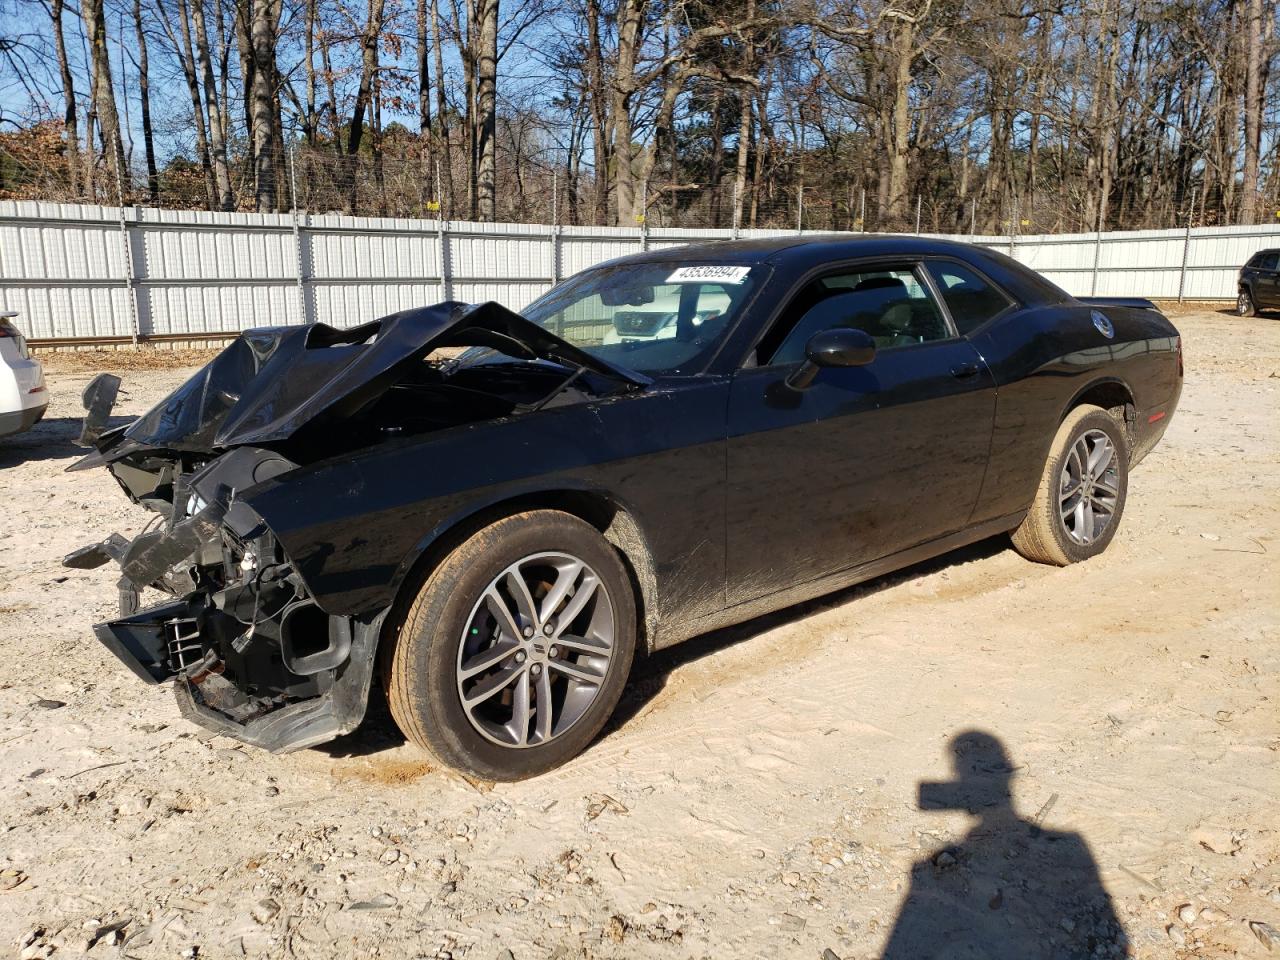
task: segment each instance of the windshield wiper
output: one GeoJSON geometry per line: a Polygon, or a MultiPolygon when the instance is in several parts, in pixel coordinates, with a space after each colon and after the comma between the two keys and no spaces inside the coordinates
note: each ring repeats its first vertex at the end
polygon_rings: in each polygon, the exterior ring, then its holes
{"type": "Polygon", "coordinates": [[[515,409],[521,413],[533,413],[543,408],[563,392],[585,373],[589,368],[584,365],[579,365],[572,373],[558,384],[544,397],[535,403],[531,404],[518,404],[515,409]]]}

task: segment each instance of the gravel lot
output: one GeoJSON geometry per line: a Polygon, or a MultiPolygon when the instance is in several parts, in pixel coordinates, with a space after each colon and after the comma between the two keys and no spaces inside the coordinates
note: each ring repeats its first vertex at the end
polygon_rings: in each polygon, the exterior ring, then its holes
{"type": "MultiPolygon", "coordinates": [[[[61,569],[62,555],[115,529],[133,535],[145,522],[103,470],[69,475],[80,393],[95,363],[58,355],[48,365],[53,404],[46,420],[27,436],[0,441],[6,502],[0,538],[0,953],[25,957],[331,957],[871,957],[920,955],[900,944],[931,942],[959,954],[974,937],[994,956],[1262,957],[1280,950],[1280,523],[1280,321],[1189,311],[1176,318],[1186,338],[1187,379],[1181,406],[1164,441],[1131,478],[1129,502],[1117,540],[1101,559],[1065,570],[1031,565],[997,539],[869,585],[688,644],[638,667],[618,720],[592,749],[558,773],[518,785],[474,784],[428,767],[377,705],[361,731],[327,747],[278,757],[206,733],[180,721],[170,690],[143,686],[92,639],[89,625],[114,613],[114,573],[61,569]],[[975,729],[999,740],[1010,767],[987,736],[960,738],[970,794],[951,809],[921,809],[921,801],[957,791],[920,785],[951,779],[953,738],[975,729]],[[970,916],[947,909],[939,891],[980,902],[970,916]],[[1106,894],[1075,872],[1092,857],[1106,894]],[[999,789],[1011,777],[1012,810],[999,789]]],[[[185,357],[129,362],[120,414],[138,414],[189,373],[185,357]]]]}

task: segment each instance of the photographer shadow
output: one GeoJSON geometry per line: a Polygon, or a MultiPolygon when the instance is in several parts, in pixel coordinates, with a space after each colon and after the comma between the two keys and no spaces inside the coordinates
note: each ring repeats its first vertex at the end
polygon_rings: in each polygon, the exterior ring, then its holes
{"type": "Polygon", "coordinates": [[[939,849],[913,865],[910,888],[883,953],[884,960],[926,960],[930,958],[1015,958],[1023,959],[1124,957],[1128,941],[1086,841],[1077,833],[1048,830],[1017,815],[1010,792],[1014,770],[1000,740],[986,732],[971,730],[955,736],[950,743],[955,779],[945,783],[920,783],[919,804],[921,810],[963,810],[979,819],[962,841],[939,849]]]}

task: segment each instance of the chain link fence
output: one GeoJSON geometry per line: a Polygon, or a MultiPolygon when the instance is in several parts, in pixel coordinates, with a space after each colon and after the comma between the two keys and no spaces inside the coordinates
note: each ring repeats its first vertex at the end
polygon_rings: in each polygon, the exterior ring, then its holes
{"type": "MultiPolygon", "coordinates": [[[[1018,183],[994,183],[975,174],[957,179],[946,168],[911,171],[894,197],[884,196],[880,170],[842,171],[836,159],[801,153],[754,165],[739,177],[733,152],[727,151],[723,169],[698,180],[672,179],[638,161],[630,188],[634,198],[623,207],[620,185],[586,165],[567,161],[562,150],[511,149],[506,139],[496,157],[493,221],[503,223],[705,229],[786,229],[1003,236],[1242,225],[1240,185],[1192,184],[1181,189],[1154,182],[1139,190],[1113,188],[1100,215],[1095,194],[1030,178],[1018,183]]],[[[119,182],[100,158],[70,155],[55,123],[42,126],[0,137],[0,199],[80,202],[173,209],[329,213],[374,217],[484,220],[471,164],[463,144],[436,145],[402,133],[384,138],[380,150],[347,155],[334,147],[294,141],[257,166],[242,145],[232,147],[221,197],[216,170],[180,156],[168,160],[151,178],[133,149],[129,174],[119,182]]],[[[1280,171],[1271,171],[1261,185],[1250,223],[1280,225],[1280,171]]]]}

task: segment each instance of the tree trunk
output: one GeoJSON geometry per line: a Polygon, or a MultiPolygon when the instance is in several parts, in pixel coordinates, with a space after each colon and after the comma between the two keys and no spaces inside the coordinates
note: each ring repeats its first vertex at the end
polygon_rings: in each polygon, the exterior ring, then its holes
{"type": "Polygon", "coordinates": [[[636,208],[636,187],[633,168],[635,158],[633,125],[630,111],[636,90],[636,71],[642,23],[647,0],[623,0],[618,6],[616,68],[611,116],[613,136],[614,179],[617,208],[616,221],[619,225],[635,225],[638,212],[636,208]]]}
{"type": "Polygon", "coordinates": [[[477,215],[477,162],[476,147],[478,138],[476,132],[477,111],[476,107],[477,93],[475,71],[477,27],[476,20],[476,0],[465,0],[465,32],[462,23],[458,22],[458,12],[455,2],[455,32],[460,60],[463,70],[464,108],[463,129],[465,154],[467,161],[467,192],[466,219],[475,220],[477,215]]]}
{"type": "Polygon", "coordinates": [[[710,225],[717,228],[724,226],[721,222],[721,210],[723,197],[724,149],[723,113],[724,91],[723,83],[716,83],[716,94],[712,98],[712,123],[710,123],[710,134],[712,134],[712,158],[708,177],[712,188],[712,204],[710,204],[710,225]]]}
{"type": "Polygon", "coordinates": [[[317,15],[317,0],[306,0],[305,7],[305,107],[303,119],[304,136],[309,147],[315,147],[317,129],[316,100],[316,82],[314,58],[315,34],[317,15]]]}
{"type": "Polygon", "coordinates": [[[80,152],[77,109],[74,82],[66,52],[62,22],[63,0],[51,0],[51,19],[64,96],[64,126],[63,137],[70,191],[74,197],[80,195],[80,152]]]}
{"type": "Polygon", "coordinates": [[[253,75],[251,92],[253,128],[253,160],[256,205],[258,212],[274,212],[278,204],[278,193],[276,160],[279,147],[276,137],[274,77],[275,72],[276,41],[282,0],[249,0],[252,4],[252,16],[250,32],[253,75]]]}
{"type": "Polygon", "coordinates": [[[256,132],[254,128],[254,91],[256,80],[256,69],[253,44],[254,0],[233,0],[236,4],[235,37],[240,65],[242,88],[242,103],[245,137],[248,147],[246,154],[246,174],[253,173],[256,165],[254,151],[256,132]]]}
{"type": "Polygon", "coordinates": [[[103,0],[82,0],[82,16],[91,59],[98,119],[108,164],[115,181],[114,186],[121,203],[129,185],[118,113],[109,60],[103,0]]]}
{"type": "MultiPolygon", "coordinates": [[[[744,86],[739,89],[740,109],[732,218],[732,226],[736,230],[741,227],[746,194],[748,158],[752,130],[754,89],[744,86]]],[[[755,40],[753,33],[745,37],[742,61],[742,71],[744,75],[755,76],[755,40]]],[[[747,0],[746,19],[754,18],[756,5],[754,0],[747,0]]]]}
{"type": "Polygon", "coordinates": [[[97,155],[95,147],[95,131],[97,127],[97,76],[90,68],[88,99],[85,110],[84,191],[87,201],[98,202],[97,187],[99,180],[97,176],[97,155]]]}
{"type": "Polygon", "coordinates": [[[433,52],[436,80],[436,103],[437,125],[440,148],[440,172],[439,183],[441,211],[444,218],[451,218],[454,214],[454,195],[452,169],[452,151],[444,82],[443,57],[443,42],[440,29],[438,10],[438,0],[431,0],[431,29],[433,37],[433,52]]]}
{"type": "Polygon", "coordinates": [[[375,74],[372,95],[372,117],[371,144],[373,175],[378,197],[378,216],[387,217],[387,202],[382,144],[382,104],[381,79],[379,74],[375,74]]]}
{"type": "Polygon", "coordinates": [[[133,13],[138,52],[139,92],[148,188],[149,203],[157,207],[160,203],[159,182],[155,156],[153,131],[150,109],[148,52],[145,32],[143,26],[141,0],[134,0],[133,13]]]}
{"type": "Polygon", "coordinates": [[[328,106],[333,140],[332,144],[335,154],[339,157],[343,156],[344,150],[342,143],[342,123],[339,115],[334,70],[331,62],[330,43],[322,43],[320,48],[322,64],[328,98],[328,106]]]}
{"type": "Polygon", "coordinates": [[[418,75],[418,112],[420,159],[422,170],[422,195],[424,199],[431,195],[431,186],[435,180],[433,157],[433,135],[431,118],[430,53],[428,34],[428,21],[427,0],[417,0],[416,17],[416,64],[418,75]]]}
{"type": "Polygon", "coordinates": [[[382,27],[384,0],[369,0],[367,21],[361,38],[362,66],[359,84],[348,132],[346,153],[349,159],[349,167],[346,173],[347,185],[347,213],[354,214],[357,203],[357,178],[358,152],[363,138],[366,110],[370,105],[375,77],[379,67],[379,40],[382,27]]]}
{"type": "Polygon", "coordinates": [[[752,229],[757,228],[759,213],[759,202],[765,159],[769,145],[772,141],[772,133],[768,119],[768,87],[763,85],[757,94],[758,105],[756,110],[759,128],[759,137],[757,141],[752,176],[750,219],[749,224],[752,229]]]}
{"type": "Polygon", "coordinates": [[[600,35],[600,0],[586,0],[587,58],[585,66],[588,88],[586,92],[591,111],[594,161],[593,182],[593,224],[603,226],[608,223],[608,186],[610,158],[609,135],[609,96],[606,90],[600,35]]]}
{"type": "Polygon", "coordinates": [[[893,27],[893,64],[891,113],[888,148],[888,178],[885,191],[885,203],[888,215],[894,222],[893,229],[901,229],[907,213],[908,167],[908,155],[912,116],[910,93],[915,34],[913,25],[905,21],[897,21],[893,27]]]}
{"type": "Polygon", "coordinates": [[[229,177],[227,146],[217,92],[203,6],[204,0],[191,0],[191,13],[195,31],[195,49],[203,90],[203,100],[209,134],[209,151],[214,174],[217,204],[217,210],[228,211],[234,207],[234,198],[229,177]]]}
{"type": "Polygon", "coordinates": [[[175,51],[186,83],[192,110],[192,117],[199,162],[204,177],[207,207],[212,210],[217,208],[216,186],[211,163],[200,91],[190,40],[189,20],[185,0],[178,0],[178,19],[181,30],[181,39],[173,30],[171,13],[164,7],[165,0],[155,0],[156,13],[175,51]]]}
{"type": "Polygon", "coordinates": [[[227,30],[224,12],[223,0],[215,0],[215,19],[218,31],[218,96],[220,116],[224,133],[229,137],[231,133],[229,84],[229,66],[231,37],[227,30]]]}
{"type": "Polygon", "coordinates": [[[477,214],[482,221],[493,222],[496,218],[496,99],[497,45],[499,0],[478,0],[478,13],[477,108],[477,142],[476,149],[477,163],[476,180],[477,214]]]}
{"type": "Polygon", "coordinates": [[[752,108],[753,102],[751,89],[743,88],[740,93],[740,119],[739,123],[732,222],[733,227],[737,229],[741,227],[743,209],[746,197],[748,160],[752,126],[753,113],[752,108]]]}
{"type": "Polygon", "coordinates": [[[1263,0],[1248,0],[1245,24],[1245,51],[1244,129],[1245,133],[1243,179],[1239,207],[1239,219],[1242,224],[1253,224],[1257,218],[1262,125],[1265,100],[1262,78],[1263,72],[1263,0]]]}

